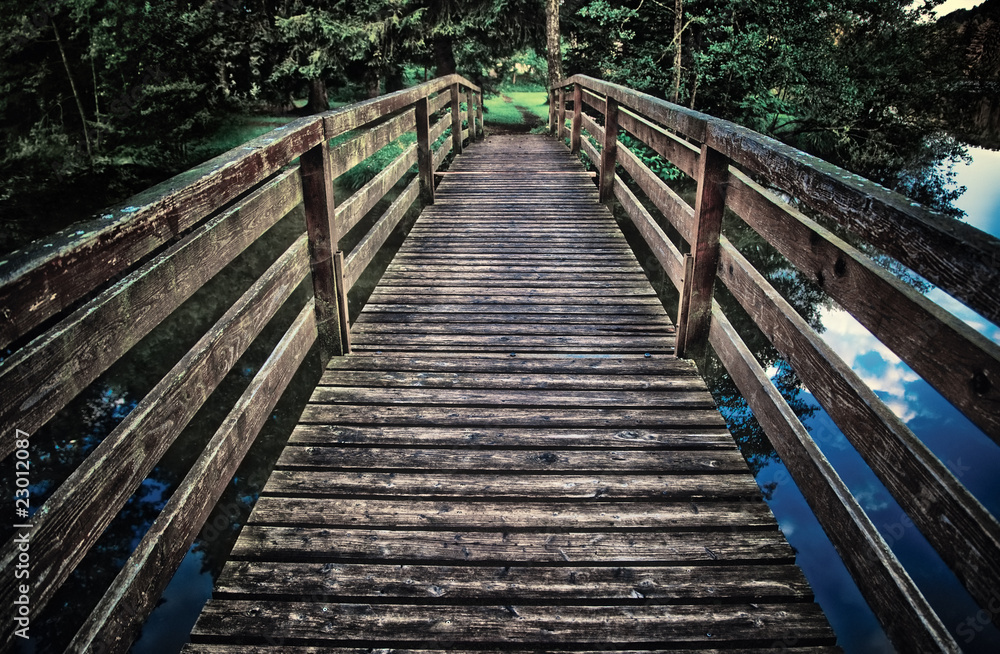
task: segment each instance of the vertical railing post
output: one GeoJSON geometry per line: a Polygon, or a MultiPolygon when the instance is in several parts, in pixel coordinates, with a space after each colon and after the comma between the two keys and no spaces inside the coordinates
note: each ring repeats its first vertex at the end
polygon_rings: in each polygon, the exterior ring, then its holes
{"type": "Polygon", "coordinates": [[[618,120],[618,102],[609,96],[606,101],[604,133],[601,156],[600,181],[599,185],[601,202],[609,202],[613,196],[617,148],[618,120]]]}
{"type": "Polygon", "coordinates": [[[339,286],[343,287],[343,277],[338,277],[335,268],[335,261],[339,236],[335,218],[335,203],[332,181],[332,165],[330,159],[328,141],[325,136],[321,143],[302,154],[300,158],[300,172],[302,177],[304,210],[309,241],[310,264],[314,291],[319,348],[324,361],[347,352],[342,336],[346,326],[341,324],[346,314],[346,307],[341,307],[339,286]]]}
{"type": "Polygon", "coordinates": [[[335,255],[334,262],[334,269],[337,282],[338,302],[340,309],[340,318],[339,322],[340,330],[340,337],[344,354],[349,354],[351,351],[351,344],[350,327],[348,313],[348,301],[347,290],[344,283],[344,252],[338,250],[335,255]]]}
{"type": "Polygon", "coordinates": [[[463,150],[462,125],[462,121],[460,108],[461,100],[460,84],[456,83],[451,86],[451,99],[452,129],[453,150],[456,156],[462,154],[463,150]]]}
{"type": "Polygon", "coordinates": [[[469,128],[469,141],[470,145],[476,140],[475,127],[474,96],[474,90],[470,87],[467,91],[466,95],[467,101],[467,120],[469,128]]]}
{"type": "Polygon", "coordinates": [[[565,128],[566,100],[565,88],[560,88],[557,93],[558,97],[558,114],[557,137],[560,142],[565,138],[566,131],[565,128]]]}
{"type": "Polygon", "coordinates": [[[416,128],[418,151],[418,167],[423,201],[427,204],[433,204],[435,197],[433,169],[433,152],[430,141],[430,128],[429,124],[430,112],[430,99],[426,96],[416,102],[415,108],[416,128]]]}
{"type": "Polygon", "coordinates": [[[719,255],[719,242],[724,211],[729,161],[723,154],[703,144],[697,166],[697,190],[695,212],[695,232],[691,247],[693,260],[686,268],[680,307],[676,350],[677,356],[698,357],[707,342],[710,325],[714,285],[717,274],[719,255]],[[681,323],[680,318],[682,313],[686,317],[681,323]]]}
{"type": "Polygon", "coordinates": [[[570,137],[570,146],[572,154],[578,154],[581,146],[582,112],[582,86],[577,82],[573,87],[573,108],[572,123],[570,137]]]}
{"type": "Polygon", "coordinates": [[[477,116],[477,126],[479,138],[484,138],[485,136],[484,126],[483,109],[484,96],[482,90],[478,93],[477,116]]]}
{"type": "Polygon", "coordinates": [[[556,89],[549,89],[549,134],[555,137],[557,125],[556,124],[556,112],[560,109],[555,105],[558,101],[557,99],[556,89]]]}

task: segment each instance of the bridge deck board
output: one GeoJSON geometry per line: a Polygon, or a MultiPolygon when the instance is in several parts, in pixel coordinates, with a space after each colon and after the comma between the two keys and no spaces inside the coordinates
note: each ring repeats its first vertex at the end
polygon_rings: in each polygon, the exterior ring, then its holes
{"type": "Polygon", "coordinates": [[[352,329],[354,354],[331,361],[252,513],[192,634],[190,653],[250,652],[457,650],[659,651],[678,647],[703,651],[836,651],[832,632],[694,366],[673,357],[674,329],[609,212],[599,204],[593,181],[557,141],[544,137],[490,137],[458,158],[418,221],[352,329]]]}

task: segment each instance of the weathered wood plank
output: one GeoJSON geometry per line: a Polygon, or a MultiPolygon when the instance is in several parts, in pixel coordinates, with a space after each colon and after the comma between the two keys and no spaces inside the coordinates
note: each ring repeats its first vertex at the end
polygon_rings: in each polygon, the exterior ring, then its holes
{"type": "Polygon", "coordinates": [[[698,354],[708,342],[714,287],[719,261],[719,242],[724,211],[729,166],[728,161],[723,155],[704,144],[699,157],[696,179],[698,183],[692,235],[690,245],[693,261],[682,288],[686,317],[686,322],[678,324],[678,356],[693,356],[698,354]]]}
{"type": "Polygon", "coordinates": [[[0,394],[5,399],[0,405],[0,459],[14,450],[15,428],[33,433],[220,270],[302,200],[301,183],[297,169],[290,169],[249,196],[237,206],[211,220],[83,306],[45,334],[0,363],[0,394]]]}
{"type": "Polygon", "coordinates": [[[321,386],[316,389],[310,399],[311,404],[366,404],[475,406],[479,405],[565,407],[589,407],[700,408],[715,407],[711,395],[705,390],[674,389],[665,391],[651,390],[641,393],[614,390],[498,389],[433,388],[419,387],[400,388],[342,387],[321,386]]]}
{"type": "MultiPolygon", "coordinates": [[[[417,126],[415,115],[415,109],[411,108],[367,130],[358,136],[331,149],[330,153],[331,161],[331,177],[336,178],[343,174],[407,132],[414,130],[417,126]]],[[[417,102],[427,102],[425,98],[417,102]]]]}
{"type": "Polygon", "coordinates": [[[320,380],[320,386],[345,387],[367,386],[380,388],[399,387],[488,389],[509,389],[586,390],[660,391],[669,390],[700,391],[707,392],[707,386],[700,378],[688,375],[654,376],[639,376],[587,374],[533,374],[529,373],[507,374],[492,372],[475,373],[445,372],[415,372],[393,371],[388,374],[371,370],[328,370],[320,380]]]}
{"type": "MultiPolygon", "coordinates": [[[[280,645],[276,646],[192,644],[186,644],[181,651],[185,654],[373,654],[370,648],[339,647],[326,645],[318,647],[280,645]]],[[[449,646],[441,649],[380,648],[380,654],[466,654],[508,654],[510,649],[491,649],[459,650],[449,646]]],[[[842,654],[842,650],[835,646],[811,646],[801,647],[782,645],[780,651],[784,654],[842,654]]],[[[739,647],[722,649],[698,649],[701,654],[772,654],[775,650],[769,647],[758,648],[739,647]]],[[[624,650],[586,649],[590,654],[673,654],[676,650],[666,650],[653,648],[640,650],[632,649],[624,650]]],[[[538,654],[554,654],[560,650],[544,650],[534,650],[538,654]]],[[[778,642],[785,643],[790,637],[778,642]]]]}
{"type": "Polygon", "coordinates": [[[306,226],[309,239],[310,270],[317,315],[317,326],[321,355],[324,360],[344,354],[349,348],[345,334],[346,308],[341,301],[343,278],[335,268],[340,239],[347,230],[341,230],[335,215],[335,200],[332,183],[331,160],[328,147],[328,141],[324,141],[303,154],[300,160],[302,170],[303,196],[306,226]]]}
{"type": "Polygon", "coordinates": [[[677,137],[644,118],[638,114],[623,108],[620,112],[619,121],[621,127],[636,137],[686,174],[692,178],[696,177],[700,152],[699,148],[687,141],[677,137]]]}
{"type": "MultiPolygon", "coordinates": [[[[430,113],[435,114],[450,103],[451,99],[451,91],[450,87],[440,89],[435,97],[430,99],[430,113]]],[[[433,143],[436,139],[432,139],[433,143]]]]}
{"type": "Polygon", "coordinates": [[[414,143],[363,187],[357,191],[336,208],[336,223],[341,234],[345,234],[365,216],[407,172],[417,161],[417,144],[414,143]]]}
{"type": "Polygon", "coordinates": [[[417,531],[384,529],[277,527],[248,524],[242,531],[231,555],[241,560],[258,560],[263,552],[277,560],[325,561],[378,560],[401,562],[525,563],[556,564],[697,563],[755,561],[766,563],[794,563],[795,553],[778,531],[629,531],[597,532],[584,529],[551,533],[504,531],[489,532],[417,531]]]}
{"type": "Polygon", "coordinates": [[[1000,444],[1000,386],[988,380],[1000,380],[1000,347],[887,271],[868,257],[734,169],[726,201],[741,217],[810,279],[819,285],[853,316],[993,439],[1000,444]]]}
{"type": "Polygon", "coordinates": [[[892,641],[914,651],[958,651],[958,646],[850,491],[775,387],[719,307],[715,304],[710,335],[712,345],[791,474],[881,624],[892,641]]]}
{"type": "Polygon", "coordinates": [[[660,264],[676,288],[680,289],[684,278],[683,258],[676,246],[672,243],[652,216],[642,205],[633,193],[622,181],[620,177],[616,176],[614,192],[616,196],[660,264]]]}
{"type": "Polygon", "coordinates": [[[703,142],[706,137],[708,123],[713,120],[710,116],[665,101],[659,98],[616,84],[607,82],[583,75],[575,75],[558,83],[563,85],[580,84],[584,89],[591,90],[605,97],[612,97],[621,105],[661,125],[666,129],[675,130],[699,142],[703,142]]]}
{"type": "Polygon", "coordinates": [[[244,599],[259,594],[287,601],[307,597],[320,601],[360,601],[377,598],[407,599],[431,603],[451,603],[471,600],[487,602],[567,601],[616,601],[632,604],[653,604],[669,601],[697,600],[705,596],[723,596],[750,602],[792,602],[811,599],[811,590],[797,567],[791,565],[668,567],[580,567],[454,566],[237,562],[232,562],[223,569],[214,596],[220,599],[244,599]]]}
{"type": "Polygon", "coordinates": [[[347,290],[351,289],[414,202],[417,198],[421,185],[420,176],[413,179],[399,195],[362,240],[355,247],[345,261],[345,270],[344,285],[347,290]]]}
{"type": "Polygon", "coordinates": [[[804,644],[833,644],[833,634],[817,606],[806,604],[719,605],[707,612],[703,606],[680,605],[631,607],[460,606],[408,606],[290,602],[270,604],[243,600],[210,600],[192,632],[195,639],[204,633],[262,641],[270,634],[281,633],[289,637],[336,642],[376,639],[389,642],[447,644],[459,640],[471,643],[500,644],[560,644],[567,647],[575,643],[620,643],[634,646],[640,643],[685,643],[692,647],[713,642],[711,634],[726,633],[730,638],[759,645],[774,643],[794,632],[804,644]]]}
{"type": "Polygon", "coordinates": [[[695,225],[695,211],[682,198],[640,161],[640,159],[619,141],[619,155],[618,162],[680,235],[684,239],[690,243],[694,241],[695,225]]]}
{"type": "Polygon", "coordinates": [[[0,348],[29,333],[48,318],[67,308],[105,282],[130,268],[144,257],[174,238],[182,234],[208,215],[266,179],[323,139],[322,124],[315,116],[297,120],[136,195],[117,206],[105,210],[99,218],[73,226],[5,257],[0,265],[0,348]]]}
{"type": "Polygon", "coordinates": [[[725,121],[713,121],[709,126],[707,138],[711,146],[752,172],[762,174],[770,183],[800,200],[807,206],[832,218],[866,241],[879,248],[960,300],[994,323],[1000,322],[1000,295],[995,290],[1000,287],[1000,240],[965,223],[929,210],[888,189],[772,139],[725,121]]]}
{"type": "Polygon", "coordinates": [[[774,528],[777,523],[764,502],[735,502],[731,501],[566,503],[548,502],[519,502],[514,512],[510,503],[453,501],[374,499],[277,498],[264,496],[259,499],[249,519],[252,524],[278,526],[320,526],[408,528],[463,530],[558,530],[627,529],[631,530],[730,529],[748,530],[774,528]]]}
{"type": "MultiPolygon", "coordinates": [[[[307,240],[304,233],[192,348],[139,404],[94,450],[33,516],[31,573],[33,596],[32,615],[36,616],[65,580],[206,399],[291,293],[305,277],[308,269],[307,240]],[[72,541],[63,537],[73,533],[72,541]]],[[[18,555],[18,548],[12,537],[0,551],[0,568],[12,570],[18,555]]],[[[3,585],[0,595],[13,604],[15,585],[3,585]]],[[[5,633],[11,638],[13,612],[4,617],[5,633]]]]}
{"type": "Polygon", "coordinates": [[[570,474],[498,474],[479,471],[475,474],[391,472],[356,472],[278,469],[273,472],[264,490],[264,494],[304,497],[396,497],[417,496],[426,498],[489,499],[629,500],[636,499],[663,500],[756,498],[761,492],[743,465],[737,474],[614,475],[603,473],[587,476],[575,471],[570,474]]]}
{"type": "Polygon", "coordinates": [[[548,473],[563,472],[592,474],[606,472],[643,474],[656,473],[727,473],[747,471],[746,463],[737,451],[708,453],[704,451],[687,451],[614,450],[584,451],[548,449],[542,450],[453,450],[371,447],[355,448],[306,446],[285,448],[276,465],[285,468],[324,468],[350,470],[414,469],[444,471],[500,471],[524,473],[548,473]]]}
{"type": "Polygon", "coordinates": [[[839,427],[977,601],[988,604],[993,589],[1000,587],[1000,524],[971,494],[952,473],[892,412],[875,394],[826,344],[727,240],[723,236],[720,261],[720,277],[792,366],[839,427]]]}
{"type": "Polygon", "coordinates": [[[439,426],[424,427],[392,426],[354,426],[328,423],[324,424],[299,424],[294,430],[289,440],[289,445],[412,446],[461,448],[577,448],[585,451],[607,449],[633,449],[734,450],[736,446],[728,432],[721,426],[670,429],[665,427],[628,429],[560,428],[556,427],[483,429],[439,426]]]}
{"type": "Polygon", "coordinates": [[[449,75],[434,79],[419,85],[365,101],[353,104],[321,114],[323,118],[327,137],[333,138],[348,131],[368,124],[413,104],[421,98],[461,85],[480,90],[477,86],[458,75],[449,75]]]}
{"type": "Polygon", "coordinates": [[[148,530],[94,610],[80,628],[68,647],[70,651],[87,651],[94,648],[102,652],[126,652],[135,639],[219,498],[232,477],[317,336],[315,309],[309,301],[270,355],[148,530]]]}

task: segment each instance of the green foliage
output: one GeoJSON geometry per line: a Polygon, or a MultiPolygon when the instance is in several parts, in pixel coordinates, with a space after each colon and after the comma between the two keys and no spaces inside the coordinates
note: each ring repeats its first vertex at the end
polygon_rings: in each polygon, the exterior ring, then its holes
{"type": "Polygon", "coordinates": [[[678,181],[686,177],[682,171],[665,159],[654,150],[621,129],[618,140],[623,144],[642,161],[641,162],[665,182],[678,181]]]}
{"type": "Polygon", "coordinates": [[[388,166],[416,141],[415,133],[408,132],[395,141],[383,147],[370,157],[347,171],[339,178],[339,182],[349,188],[356,190],[362,187],[388,166]]]}

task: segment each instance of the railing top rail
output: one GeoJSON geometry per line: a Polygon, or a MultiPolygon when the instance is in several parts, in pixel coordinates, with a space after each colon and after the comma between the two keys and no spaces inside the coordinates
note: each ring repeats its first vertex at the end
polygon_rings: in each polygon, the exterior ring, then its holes
{"type": "Polygon", "coordinates": [[[995,293],[1000,284],[1000,240],[970,225],[926,208],[898,193],[816,157],[746,128],[622,86],[583,75],[575,75],[557,83],[553,89],[576,84],[614,99],[620,104],[718,151],[752,174],[760,175],[771,185],[791,195],[812,209],[832,218],[966,304],[994,323],[1000,324],[1000,294],[995,293]]]}
{"type": "Polygon", "coordinates": [[[79,223],[0,259],[0,348],[7,346],[109,279],[127,269],[161,245],[194,225],[198,221],[243,193],[319,143],[354,128],[360,127],[443,89],[457,84],[481,93],[481,88],[458,74],[437,78],[408,89],[311,116],[300,118],[143,191],[99,213],[94,219],[79,223]]]}

